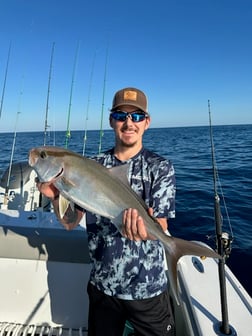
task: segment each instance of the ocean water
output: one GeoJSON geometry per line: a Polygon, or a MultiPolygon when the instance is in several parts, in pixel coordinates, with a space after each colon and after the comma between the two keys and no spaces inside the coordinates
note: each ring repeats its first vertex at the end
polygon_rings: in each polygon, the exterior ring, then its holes
{"type": "MultiPolygon", "coordinates": [[[[177,186],[176,207],[176,218],[169,221],[169,228],[172,235],[186,239],[204,241],[215,249],[214,195],[210,137],[209,126],[201,127],[186,127],[149,129],[144,136],[144,143],[145,147],[156,152],[161,155],[172,160],[176,173],[177,186]]],[[[213,131],[215,154],[221,188],[218,192],[220,196],[222,190],[231,226],[230,230],[222,199],[221,206],[223,217],[223,231],[227,232],[233,237],[232,250],[227,263],[247,291],[252,295],[252,277],[250,268],[252,255],[252,132],[252,125],[232,125],[230,126],[214,126],[213,131]]],[[[20,132],[15,135],[11,133],[0,133],[1,152],[0,157],[0,176],[8,166],[13,153],[13,162],[27,160],[28,152],[32,147],[44,145],[44,132],[34,132],[24,133],[20,132]]],[[[88,131],[85,150],[87,156],[97,153],[99,149],[100,131],[88,131]]],[[[84,131],[72,131],[68,144],[68,148],[82,154],[83,146],[84,131]]],[[[47,135],[46,145],[65,146],[65,132],[52,132],[47,135]]],[[[102,137],[101,147],[104,151],[114,145],[114,136],[112,130],[104,130],[102,137]]]]}

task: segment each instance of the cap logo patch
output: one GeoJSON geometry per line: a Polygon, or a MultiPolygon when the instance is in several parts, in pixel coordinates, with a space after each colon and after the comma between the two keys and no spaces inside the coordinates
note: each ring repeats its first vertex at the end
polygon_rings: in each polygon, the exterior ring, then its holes
{"type": "Polygon", "coordinates": [[[137,93],[136,91],[132,91],[128,90],[129,91],[124,91],[124,100],[129,100],[136,101],[137,99],[137,93]]]}

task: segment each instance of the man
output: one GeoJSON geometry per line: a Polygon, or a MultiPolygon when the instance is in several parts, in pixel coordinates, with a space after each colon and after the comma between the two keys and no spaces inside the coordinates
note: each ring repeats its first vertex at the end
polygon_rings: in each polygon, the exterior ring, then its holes
{"type": "MultiPolygon", "coordinates": [[[[109,220],[87,212],[86,217],[88,237],[90,253],[93,265],[88,286],[89,302],[89,336],[122,336],[126,320],[130,321],[134,328],[136,336],[156,336],[175,335],[175,329],[172,311],[167,286],[167,280],[164,265],[164,253],[162,245],[159,241],[148,236],[143,219],[139,216],[136,209],[126,209],[123,218],[123,237],[109,220]]],[[[142,197],[149,208],[149,213],[157,219],[163,230],[167,231],[168,225],[167,218],[175,217],[175,178],[173,166],[171,162],[144,148],[142,142],[144,133],[150,126],[150,116],[147,110],[147,98],[143,92],[135,88],[124,88],[115,94],[109,119],[115,135],[115,147],[108,151],[93,158],[108,168],[128,163],[128,180],[133,190],[142,197]]],[[[84,211],[76,206],[74,212],[70,207],[61,222],[68,230],[73,228],[79,223],[84,211]]],[[[51,185],[38,183],[39,190],[52,199],[56,214],[58,214],[58,191],[51,185]]]]}

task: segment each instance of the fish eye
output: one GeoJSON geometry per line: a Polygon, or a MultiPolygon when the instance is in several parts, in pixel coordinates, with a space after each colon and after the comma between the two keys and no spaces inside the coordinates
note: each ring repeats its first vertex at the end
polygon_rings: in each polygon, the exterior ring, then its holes
{"type": "Polygon", "coordinates": [[[44,159],[48,156],[47,155],[46,151],[41,151],[40,153],[40,157],[43,159],[44,159]]]}

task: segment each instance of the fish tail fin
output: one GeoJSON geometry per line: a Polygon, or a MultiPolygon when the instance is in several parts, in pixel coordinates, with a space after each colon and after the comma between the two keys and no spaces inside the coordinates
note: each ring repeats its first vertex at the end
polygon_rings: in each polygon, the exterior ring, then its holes
{"type": "Polygon", "coordinates": [[[178,293],[177,273],[177,263],[178,259],[176,258],[168,258],[166,253],[166,258],[168,270],[168,276],[170,289],[177,304],[177,305],[181,305],[180,304],[178,293]]]}
{"type": "Polygon", "coordinates": [[[179,305],[178,289],[177,274],[177,263],[180,258],[185,255],[199,256],[203,258],[207,257],[218,258],[222,257],[209,247],[198,242],[188,241],[179,238],[169,237],[168,240],[172,239],[172,245],[170,240],[168,244],[164,244],[165,249],[166,253],[166,257],[168,268],[168,276],[171,289],[172,292],[177,304],[179,305]]]}
{"type": "Polygon", "coordinates": [[[201,242],[193,241],[189,241],[178,238],[173,238],[174,242],[175,242],[178,258],[178,259],[182,256],[186,255],[190,255],[202,257],[208,257],[221,259],[221,256],[211,248],[205,244],[201,242]]]}

